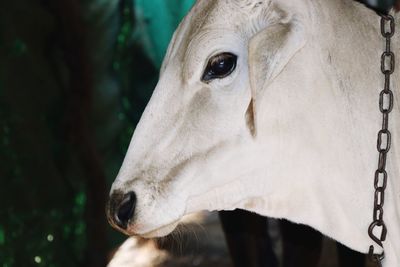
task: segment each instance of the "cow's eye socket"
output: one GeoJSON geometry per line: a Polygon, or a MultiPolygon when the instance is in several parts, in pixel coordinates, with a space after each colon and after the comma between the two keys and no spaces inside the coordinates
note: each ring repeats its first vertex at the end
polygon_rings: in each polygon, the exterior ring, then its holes
{"type": "Polygon", "coordinates": [[[228,76],[235,70],[237,62],[237,56],[231,53],[221,53],[211,58],[208,63],[204,73],[202,77],[202,81],[208,82],[214,79],[220,79],[224,78],[228,76]]]}

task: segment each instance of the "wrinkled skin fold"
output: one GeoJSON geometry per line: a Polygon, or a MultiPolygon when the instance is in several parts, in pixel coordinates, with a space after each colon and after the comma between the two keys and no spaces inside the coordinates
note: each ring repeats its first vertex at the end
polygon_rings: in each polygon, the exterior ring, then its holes
{"type": "MultiPolygon", "coordinates": [[[[149,237],[166,235],[174,229],[183,215],[203,210],[229,210],[240,208],[266,216],[285,219],[310,226],[356,251],[367,253],[371,242],[366,231],[371,223],[374,191],[373,180],[377,162],[376,135],[382,121],[377,102],[384,78],[380,72],[380,57],[383,50],[383,41],[380,34],[379,18],[374,12],[351,0],[304,0],[298,1],[276,0],[199,0],[177,29],[164,60],[159,82],[134,134],[124,162],[110,192],[124,193],[135,192],[137,199],[134,213],[123,231],[128,234],[149,237]],[[201,80],[209,59],[214,55],[228,51],[237,56],[237,67],[228,77],[205,82],[201,80]]],[[[390,177],[385,196],[385,219],[388,230],[388,237],[384,244],[386,256],[384,267],[400,267],[400,118],[399,71],[395,70],[392,79],[395,103],[390,123],[392,134],[392,149],[389,154],[387,169],[390,177]]],[[[394,54],[400,55],[400,41],[397,32],[392,41],[394,54]]],[[[400,25],[398,13],[394,19],[400,25]]]]}

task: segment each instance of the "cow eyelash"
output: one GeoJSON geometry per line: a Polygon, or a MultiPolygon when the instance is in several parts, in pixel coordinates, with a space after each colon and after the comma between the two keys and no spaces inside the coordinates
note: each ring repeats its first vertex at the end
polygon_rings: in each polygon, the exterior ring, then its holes
{"type": "Polygon", "coordinates": [[[204,72],[202,77],[202,81],[206,82],[210,82],[211,80],[224,78],[228,76],[235,70],[237,63],[237,56],[231,53],[225,52],[216,55],[210,58],[207,64],[207,66],[204,72]]]}

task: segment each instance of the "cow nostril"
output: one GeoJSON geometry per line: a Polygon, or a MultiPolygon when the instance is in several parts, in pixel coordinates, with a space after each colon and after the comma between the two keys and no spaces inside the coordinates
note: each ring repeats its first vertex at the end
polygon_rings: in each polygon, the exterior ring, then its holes
{"type": "Polygon", "coordinates": [[[115,218],[115,220],[118,226],[124,229],[126,229],[129,221],[132,217],[134,213],[136,204],[136,196],[134,192],[129,192],[131,193],[126,194],[118,207],[116,211],[115,218]]]}

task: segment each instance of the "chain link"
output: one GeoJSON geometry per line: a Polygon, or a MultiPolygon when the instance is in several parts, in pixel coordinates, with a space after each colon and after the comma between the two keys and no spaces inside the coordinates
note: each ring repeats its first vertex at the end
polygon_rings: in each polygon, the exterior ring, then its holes
{"type": "MultiPolygon", "coordinates": [[[[387,155],[390,150],[391,144],[391,133],[389,130],[389,116],[393,108],[394,96],[390,88],[390,80],[395,68],[395,56],[391,49],[391,39],[395,32],[395,22],[393,17],[389,15],[381,15],[381,34],[386,40],[386,48],[381,57],[381,71],[385,76],[385,81],[384,88],[381,92],[379,98],[379,108],[382,115],[382,129],[378,132],[377,143],[377,150],[379,154],[378,167],[375,173],[374,184],[375,191],[374,198],[373,221],[369,226],[368,233],[371,239],[378,245],[383,248],[382,242],[385,241],[387,234],[387,228],[383,220],[384,210],[385,190],[387,186],[388,175],[386,169],[386,165],[387,155]]],[[[369,255],[372,260],[376,262],[378,266],[382,267],[382,261],[384,258],[384,251],[380,254],[374,253],[374,247],[372,244],[369,249],[369,255]]]]}

